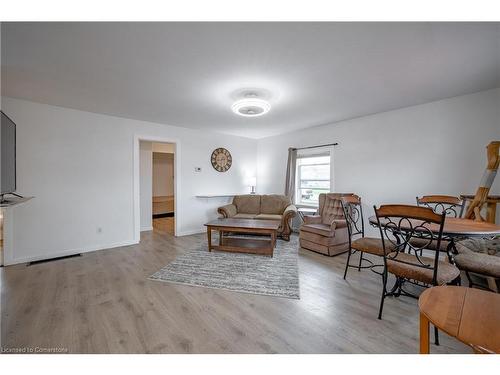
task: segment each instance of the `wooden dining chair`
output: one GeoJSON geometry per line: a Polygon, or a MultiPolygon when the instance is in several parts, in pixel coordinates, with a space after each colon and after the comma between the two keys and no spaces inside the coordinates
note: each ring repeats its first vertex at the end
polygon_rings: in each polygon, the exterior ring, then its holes
{"type": "Polygon", "coordinates": [[[376,267],[371,260],[363,257],[364,253],[368,253],[377,256],[382,257],[384,252],[381,238],[365,237],[363,211],[360,197],[356,195],[343,197],[341,201],[345,219],[347,223],[349,246],[348,255],[343,278],[346,279],[347,273],[349,268],[357,268],[359,272],[362,269],[376,267]],[[356,265],[350,263],[351,257],[355,252],[359,252],[359,263],[356,265]]]}
{"type": "MultiPolygon", "coordinates": [[[[455,283],[460,273],[457,267],[448,261],[440,259],[440,251],[428,250],[430,243],[435,242],[438,250],[441,244],[444,223],[446,217],[445,213],[437,214],[431,208],[407,205],[383,205],[379,208],[374,207],[384,252],[383,286],[378,318],[381,320],[385,298],[389,296],[398,297],[402,295],[417,298],[419,297],[404,289],[404,284],[408,282],[415,285],[425,287],[455,283]],[[394,286],[389,292],[387,289],[388,273],[395,275],[396,281],[394,286]],[[423,256],[422,254],[425,249],[433,253],[429,256],[423,256]],[[414,238],[422,241],[422,246],[415,245],[414,238]]],[[[436,345],[438,341],[437,329],[435,329],[436,345]]]]}

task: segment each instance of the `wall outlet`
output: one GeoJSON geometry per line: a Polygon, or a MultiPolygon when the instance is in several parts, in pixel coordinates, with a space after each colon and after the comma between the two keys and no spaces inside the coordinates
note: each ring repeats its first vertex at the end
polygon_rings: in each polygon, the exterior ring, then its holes
{"type": "Polygon", "coordinates": [[[195,167],[195,172],[201,172],[202,171],[201,167],[195,167]]]}

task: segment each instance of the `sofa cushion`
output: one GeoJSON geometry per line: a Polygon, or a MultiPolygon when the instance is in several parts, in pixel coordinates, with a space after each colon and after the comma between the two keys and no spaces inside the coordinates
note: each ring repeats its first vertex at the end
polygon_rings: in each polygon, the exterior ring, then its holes
{"type": "Polygon", "coordinates": [[[262,214],[276,214],[281,215],[288,206],[292,204],[290,198],[283,195],[261,195],[261,207],[260,209],[262,214]]]}
{"type": "Polygon", "coordinates": [[[272,214],[260,214],[255,216],[255,219],[268,220],[276,220],[281,221],[283,216],[282,215],[272,214]]]}
{"type": "Polygon", "coordinates": [[[261,195],[240,195],[233,198],[233,203],[237,208],[238,213],[253,214],[260,214],[261,202],[261,195]]]}
{"type": "Polygon", "coordinates": [[[237,214],[232,217],[232,218],[247,219],[255,219],[257,215],[256,214],[238,213],[237,214]]]}

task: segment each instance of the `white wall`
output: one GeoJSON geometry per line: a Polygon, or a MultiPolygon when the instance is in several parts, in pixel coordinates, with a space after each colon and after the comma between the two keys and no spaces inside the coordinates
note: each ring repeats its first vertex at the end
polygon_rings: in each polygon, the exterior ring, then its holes
{"type": "MultiPolygon", "coordinates": [[[[334,185],[337,192],[355,192],[363,198],[365,216],[373,215],[373,205],[396,202],[414,204],[416,195],[436,193],[448,194],[475,193],[486,165],[486,146],[491,140],[500,139],[500,88],[478,93],[392,111],[263,139],[258,142],[258,193],[283,193],[288,147],[297,147],[339,142],[334,151],[334,185]]],[[[492,193],[500,193],[500,178],[496,178],[492,193]]]]}
{"type": "Polygon", "coordinates": [[[153,170],[152,147],[152,142],[142,141],[139,144],[139,154],[140,162],[139,160],[140,176],[140,221],[141,231],[145,231],[152,230],[152,176],[153,170]]]}
{"type": "Polygon", "coordinates": [[[17,153],[18,193],[36,198],[16,208],[14,213],[13,252],[5,255],[8,264],[134,243],[134,137],[146,136],[175,139],[179,142],[180,150],[178,154],[180,170],[177,176],[180,185],[176,216],[179,235],[203,231],[203,223],[217,216],[216,207],[226,203],[227,199],[197,199],[196,194],[245,192],[249,189],[245,184],[246,174],[256,174],[256,141],[243,138],[109,116],[74,110],[3,97],[2,108],[17,124],[17,153]],[[210,165],[210,153],[217,147],[226,147],[233,153],[233,167],[226,173],[218,173],[210,165]],[[195,167],[202,167],[202,173],[195,173],[195,167]]]}

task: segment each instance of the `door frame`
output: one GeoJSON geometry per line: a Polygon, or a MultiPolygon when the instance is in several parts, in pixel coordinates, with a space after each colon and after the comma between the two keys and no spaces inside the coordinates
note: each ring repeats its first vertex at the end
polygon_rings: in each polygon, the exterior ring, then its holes
{"type": "Polygon", "coordinates": [[[182,191],[180,187],[181,181],[179,174],[180,169],[181,151],[180,142],[178,139],[142,134],[134,134],[133,157],[133,162],[134,166],[133,175],[133,193],[134,237],[134,241],[138,243],[140,242],[140,165],[140,154],[139,149],[140,145],[140,141],[174,144],[174,212],[175,217],[174,236],[178,236],[179,230],[180,214],[178,211],[179,192],[182,191]]]}

